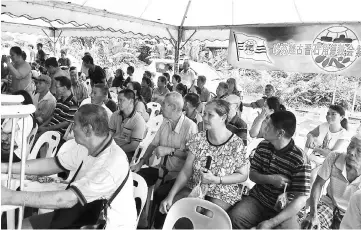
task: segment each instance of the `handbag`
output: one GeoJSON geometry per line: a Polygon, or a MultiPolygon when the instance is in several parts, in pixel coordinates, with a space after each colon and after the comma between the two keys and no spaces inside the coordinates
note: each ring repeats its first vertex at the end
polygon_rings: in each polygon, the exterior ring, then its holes
{"type": "MultiPolygon", "coordinates": [[[[113,194],[109,200],[104,199],[98,200],[85,204],[84,206],[79,202],[71,208],[67,208],[59,209],[54,211],[54,215],[50,227],[52,229],[101,229],[105,228],[106,224],[107,214],[107,210],[110,206],[113,200],[121,190],[125,184],[129,176],[130,172],[129,169],[125,178],[121,184],[113,194]]],[[[75,179],[83,164],[82,162],[66,189],[70,188],[70,185],[75,179]]]]}

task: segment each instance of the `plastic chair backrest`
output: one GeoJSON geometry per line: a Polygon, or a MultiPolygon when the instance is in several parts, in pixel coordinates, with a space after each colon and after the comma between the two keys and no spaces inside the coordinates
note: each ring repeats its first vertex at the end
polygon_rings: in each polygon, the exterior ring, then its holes
{"type": "Polygon", "coordinates": [[[163,119],[163,115],[158,115],[149,119],[146,125],[147,126],[149,130],[156,131],[159,129],[162,123],[164,118],[163,119]]]}
{"type": "Polygon", "coordinates": [[[148,188],[146,183],[143,177],[134,172],[132,173],[133,181],[133,186],[134,190],[133,191],[134,199],[135,199],[139,198],[141,203],[140,202],[140,207],[137,206],[137,222],[138,222],[140,215],[146,203],[147,199],[148,192],[148,188]]]}
{"type": "Polygon", "coordinates": [[[47,131],[41,135],[35,144],[34,147],[28,157],[28,160],[36,159],[36,158],[41,147],[44,143],[48,143],[49,145],[46,156],[47,158],[49,157],[53,157],[55,154],[57,150],[58,145],[60,141],[60,133],[55,131],[47,131]]]}
{"type": "Polygon", "coordinates": [[[158,116],[154,113],[156,113],[156,111],[160,112],[161,106],[159,103],[154,102],[150,102],[148,103],[147,104],[147,109],[150,109],[151,111],[150,117],[149,120],[151,120],[151,118],[158,116]]]}
{"type": "Polygon", "coordinates": [[[27,141],[28,145],[27,147],[27,151],[30,152],[32,147],[33,147],[35,139],[35,136],[38,130],[38,123],[37,125],[36,123],[35,128],[32,129],[28,137],[27,141]]]}
{"type": "Polygon", "coordinates": [[[194,229],[232,229],[231,221],[228,215],[222,208],[215,204],[205,200],[196,198],[183,198],[172,205],[172,206],[167,215],[165,222],[163,226],[163,230],[172,229],[177,220],[183,217],[188,218],[192,222],[194,229]],[[209,217],[197,212],[197,207],[201,207],[211,211],[213,213],[213,217],[209,217]]]}

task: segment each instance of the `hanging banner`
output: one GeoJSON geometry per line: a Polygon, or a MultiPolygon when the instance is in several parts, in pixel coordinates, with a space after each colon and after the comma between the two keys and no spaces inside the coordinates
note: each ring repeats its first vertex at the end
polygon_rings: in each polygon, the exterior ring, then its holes
{"type": "Polygon", "coordinates": [[[228,54],[228,61],[232,66],[250,69],[277,70],[281,70],[294,72],[315,73],[324,73],[354,76],[361,76],[361,24],[344,24],[340,25],[328,24],[320,25],[289,26],[285,27],[247,27],[231,30],[230,34],[228,54]]]}

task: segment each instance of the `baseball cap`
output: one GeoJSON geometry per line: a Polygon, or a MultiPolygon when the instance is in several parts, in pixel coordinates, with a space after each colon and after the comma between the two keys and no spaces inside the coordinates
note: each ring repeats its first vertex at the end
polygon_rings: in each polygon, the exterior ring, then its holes
{"type": "Polygon", "coordinates": [[[41,74],[38,78],[34,78],[36,82],[37,81],[43,81],[47,83],[47,84],[51,84],[51,78],[47,75],[41,74]]]}

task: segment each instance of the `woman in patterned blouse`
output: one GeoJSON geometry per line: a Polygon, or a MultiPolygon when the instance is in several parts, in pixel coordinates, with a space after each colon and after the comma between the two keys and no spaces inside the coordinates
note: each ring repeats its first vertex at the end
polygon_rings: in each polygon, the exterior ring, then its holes
{"type": "Polygon", "coordinates": [[[160,212],[167,213],[173,203],[182,198],[187,197],[193,188],[201,181],[201,186],[208,187],[205,199],[210,201],[218,205],[227,211],[233,205],[239,201],[241,197],[238,184],[247,180],[249,171],[248,166],[248,160],[245,155],[246,149],[241,138],[234,134],[226,128],[226,124],[229,111],[229,103],[223,100],[215,100],[207,102],[203,117],[204,124],[206,131],[198,133],[191,137],[186,146],[189,151],[186,161],[173,186],[166,199],[162,201],[160,208],[160,212]],[[209,170],[205,169],[207,158],[209,156],[213,157],[211,163],[209,170]]]}

